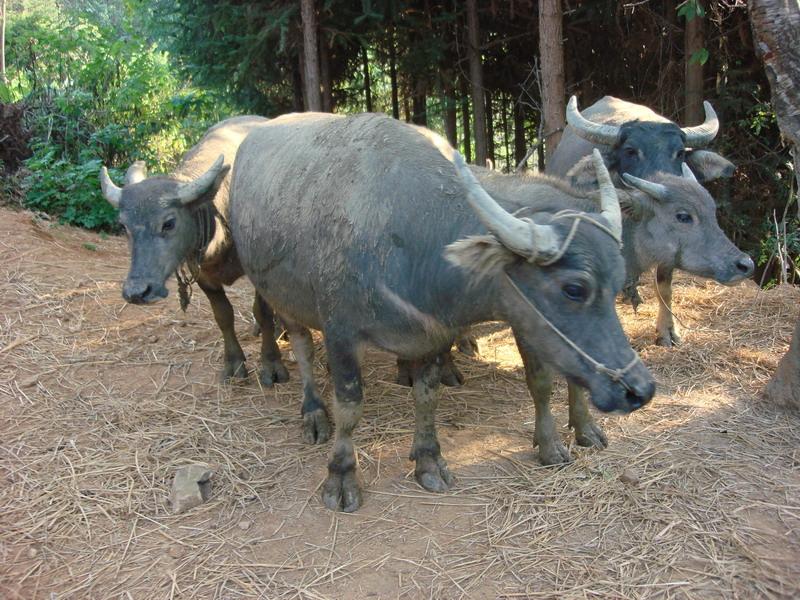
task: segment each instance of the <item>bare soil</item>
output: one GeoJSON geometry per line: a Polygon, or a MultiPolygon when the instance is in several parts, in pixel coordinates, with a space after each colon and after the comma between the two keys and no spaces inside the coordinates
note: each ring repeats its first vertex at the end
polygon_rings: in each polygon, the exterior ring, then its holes
{"type": "MultiPolygon", "coordinates": [[[[366,490],[364,507],[352,516],[324,510],[317,493],[325,474],[327,446],[305,446],[300,439],[300,389],[296,365],[289,361],[292,382],[262,390],[253,373],[243,385],[219,384],[222,344],[205,298],[197,290],[186,314],[180,312],[173,285],[168,300],[146,307],[126,305],[119,295],[128,260],[125,242],[38,220],[29,213],[0,209],[0,598],[788,598],[800,595],[800,419],[761,400],[760,392],[788,346],[800,293],[791,287],[764,292],[750,284],[728,289],[702,280],[678,279],[674,311],[686,325],[683,345],[672,350],[653,346],[656,305],[651,286],[641,290],[648,301],[635,315],[628,306],[618,306],[626,331],[659,382],[659,393],[649,407],[627,416],[600,415],[611,445],[605,451],[570,447],[576,461],[562,468],[543,468],[531,444],[533,409],[510,332],[499,323],[480,326],[481,359],[456,358],[468,381],[462,388],[443,390],[438,419],[443,452],[459,481],[451,493],[429,494],[416,485],[408,455],[414,426],[410,390],[394,384],[394,358],[382,352],[366,354],[366,411],[356,435],[366,490]],[[167,497],[176,468],[190,463],[208,463],[215,471],[211,501],[186,513],[173,516],[167,497]]],[[[250,368],[257,368],[259,340],[251,335],[251,287],[245,281],[230,290],[250,368]]],[[[559,385],[553,411],[569,441],[564,386],[559,385]]],[[[316,366],[326,402],[332,394],[321,359],[316,366]]]]}

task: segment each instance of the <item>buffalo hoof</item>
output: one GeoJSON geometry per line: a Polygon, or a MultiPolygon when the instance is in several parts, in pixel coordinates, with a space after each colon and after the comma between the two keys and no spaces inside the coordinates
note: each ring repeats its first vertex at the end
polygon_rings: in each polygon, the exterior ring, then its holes
{"type": "Polygon", "coordinates": [[[264,387],[271,387],[277,383],[285,383],[290,379],[288,371],[284,365],[280,360],[279,360],[262,363],[262,367],[259,378],[261,383],[264,387]]]}
{"type": "Polygon", "coordinates": [[[223,369],[221,377],[224,383],[230,383],[239,380],[243,380],[247,378],[248,374],[245,362],[242,360],[237,360],[226,363],[223,369]]]}
{"type": "Polygon", "coordinates": [[[476,338],[473,336],[466,336],[459,338],[456,342],[456,346],[459,352],[467,356],[474,357],[479,354],[479,347],[476,338]]]}
{"type": "Polygon", "coordinates": [[[674,327],[670,327],[666,334],[658,333],[656,343],[656,345],[666,347],[672,347],[680,345],[682,341],[682,339],[680,335],[674,327]]]}
{"type": "Polygon", "coordinates": [[[576,443],[583,447],[594,447],[600,449],[604,449],[608,447],[608,439],[600,426],[592,422],[580,428],[575,427],[574,430],[576,443]]]}
{"type": "Polygon", "coordinates": [[[355,470],[350,470],[343,473],[330,473],[323,485],[321,496],[323,502],[326,507],[331,510],[336,511],[340,510],[344,512],[349,513],[356,511],[362,504],[362,491],[356,475],[355,470]]]}
{"type": "Polygon", "coordinates": [[[440,381],[444,385],[450,387],[457,387],[463,385],[464,381],[464,377],[452,361],[444,365],[441,371],[440,381]]]}
{"type": "Polygon", "coordinates": [[[538,445],[539,451],[539,459],[543,466],[553,466],[566,464],[572,462],[573,459],[565,445],[558,439],[552,440],[546,443],[539,443],[534,437],[534,448],[538,445]]]}
{"type": "Polygon", "coordinates": [[[431,492],[441,493],[449,490],[455,484],[455,478],[450,472],[445,460],[441,456],[435,457],[430,454],[422,454],[416,458],[415,477],[418,483],[425,489],[431,492]]]}
{"type": "Polygon", "coordinates": [[[330,424],[326,411],[322,408],[321,408],[303,414],[303,429],[302,436],[305,443],[312,445],[326,443],[330,437],[330,424]]]}

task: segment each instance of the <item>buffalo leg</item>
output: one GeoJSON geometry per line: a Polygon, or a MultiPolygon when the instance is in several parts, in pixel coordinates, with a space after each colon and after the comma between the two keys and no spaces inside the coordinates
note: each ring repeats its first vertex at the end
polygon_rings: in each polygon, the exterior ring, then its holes
{"type": "MultiPolygon", "coordinates": [[[[441,383],[446,386],[451,387],[458,387],[464,383],[464,379],[463,375],[456,366],[453,359],[452,353],[449,351],[442,355],[443,361],[439,370],[441,383]]],[[[409,387],[413,387],[414,375],[414,367],[413,362],[405,359],[397,358],[397,384],[409,387]]]]}
{"type": "Polygon", "coordinates": [[[260,295],[256,292],[253,307],[253,313],[262,333],[261,340],[261,363],[260,382],[266,387],[270,387],[276,383],[282,383],[289,380],[289,374],[281,359],[280,351],[275,341],[274,328],[274,315],[272,309],[260,295]]]}
{"type": "Polygon", "coordinates": [[[415,431],[410,459],[415,461],[415,476],[419,484],[426,489],[433,492],[445,492],[453,485],[454,480],[441,454],[435,426],[435,414],[438,403],[438,395],[437,390],[445,355],[439,355],[433,360],[415,363],[413,389],[415,404],[415,431]]]}
{"type": "Polygon", "coordinates": [[[328,475],[323,485],[321,494],[323,502],[328,509],[353,512],[359,508],[362,502],[361,486],[359,482],[358,467],[351,434],[362,416],[362,381],[356,344],[350,340],[338,340],[327,329],[324,333],[329,363],[335,390],[334,406],[335,436],[328,466],[328,475]]]}
{"type": "Polygon", "coordinates": [[[290,333],[292,347],[299,367],[303,388],[304,396],[301,411],[303,419],[303,440],[310,444],[322,444],[330,438],[330,427],[328,415],[324,405],[320,398],[313,373],[314,348],[312,335],[309,329],[285,318],[284,323],[290,333]]]}
{"type": "Polygon", "coordinates": [[[659,299],[659,309],[656,328],[657,330],[657,345],[669,347],[680,343],[681,339],[677,325],[674,322],[671,309],[673,269],[658,266],[656,270],[656,286],[659,299]]]}
{"type": "Polygon", "coordinates": [[[608,444],[607,438],[601,427],[595,421],[590,411],[586,396],[585,391],[575,384],[568,382],[569,414],[569,426],[574,430],[575,440],[580,446],[589,447],[606,448],[608,444]]]}
{"type": "Polygon", "coordinates": [[[545,465],[555,465],[570,462],[572,458],[557,432],[554,419],[551,413],[549,404],[552,393],[552,375],[548,369],[544,367],[532,351],[523,345],[519,337],[515,335],[517,343],[524,365],[527,385],[535,406],[535,427],[533,445],[538,446],[540,462],[545,465]]]}
{"type": "Polygon", "coordinates": [[[245,356],[235,334],[233,309],[222,287],[217,287],[198,281],[199,286],[207,296],[213,312],[215,320],[223,335],[224,349],[224,365],[222,373],[223,382],[234,378],[247,378],[247,372],[245,361],[245,356]]]}

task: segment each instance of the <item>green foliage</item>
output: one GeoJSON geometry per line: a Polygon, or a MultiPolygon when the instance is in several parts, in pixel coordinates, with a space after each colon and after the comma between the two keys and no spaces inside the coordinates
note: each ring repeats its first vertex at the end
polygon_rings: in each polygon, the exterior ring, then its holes
{"type": "Polygon", "coordinates": [[[25,205],[30,208],[59,216],[63,221],[90,229],[100,229],[111,230],[116,229],[117,211],[101,196],[98,177],[101,164],[99,159],[89,159],[76,164],[58,156],[58,149],[54,146],[45,146],[37,150],[26,166],[32,171],[26,183],[27,190],[25,205]]]}
{"type": "Polygon", "coordinates": [[[694,64],[705,65],[708,60],[710,55],[709,51],[705,48],[701,48],[700,50],[693,52],[689,60],[689,64],[694,64]]]}
{"type": "Polygon", "coordinates": [[[210,93],[182,85],[167,54],[159,50],[134,28],[135,15],[116,10],[114,23],[97,19],[98,6],[88,3],[89,13],[31,14],[11,21],[8,34],[9,84],[0,90],[0,97],[12,95],[33,107],[29,117],[33,136],[33,156],[26,164],[31,173],[26,184],[26,206],[59,216],[63,221],[92,229],[112,229],[116,219],[115,212],[101,196],[97,173],[103,164],[125,166],[135,160],[145,160],[153,172],[165,172],[188,147],[229,106],[210,93]]]}
{"type": "Polygon", "coordinates": [[[699,0],[686,0],[677,7],[677,16],[685,18],[688,22],[696,17],[705,17],[705,10],[699,0]]]}

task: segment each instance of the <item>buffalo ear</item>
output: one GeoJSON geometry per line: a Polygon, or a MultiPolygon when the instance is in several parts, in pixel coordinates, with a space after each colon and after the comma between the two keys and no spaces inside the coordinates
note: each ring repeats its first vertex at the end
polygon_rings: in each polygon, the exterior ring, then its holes
{"type": "Polygon", "coordinates": [[[705,150],[692,150],[687,153],[686,161],[697,178],[700,183],[708,182],[723,177],[727,178],[732,177],[735,169],[735,165],[720,155],[714,152],[705,150]]]}
{"type": "Polygon", "coordinates": [[[616,192],[618,196],[621,211],[625,219],[630,219],[634,221],[640,221],[645,215],[654,213],[654,201],[651,197],[644,193],[634,189],[623,189],[617,188],[616,192]]]}
{"type": "Polygon", "coordinates": [[[598,188],[598,183],[594,162],[591,154],[582,158],[567,172],[566,177],[567,182],[572,186],[576,188],[598,188]]]}
{"type": "Polygon", "coordinates": [[[446,261],[472,274],[474,284],[487,277],[495,274],[520,258],[491,235],[477,235],[464,238],[450,244],[445,248],[444,255],[446,261]]]}

